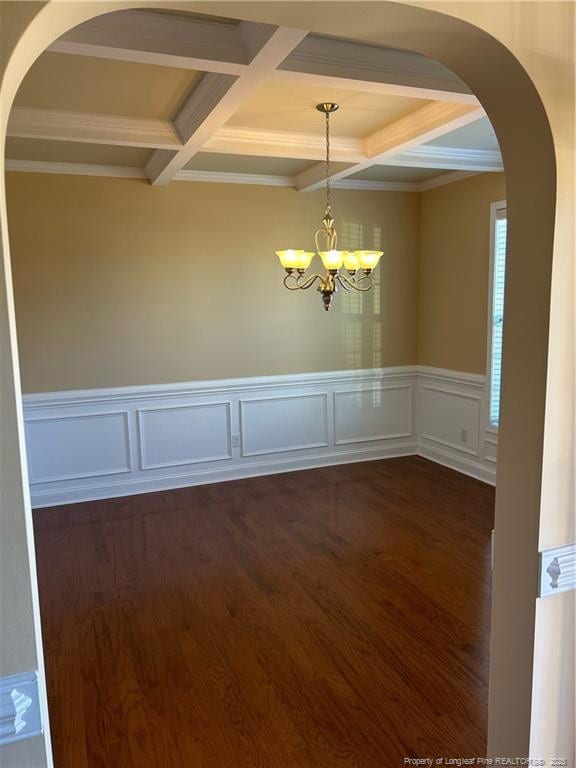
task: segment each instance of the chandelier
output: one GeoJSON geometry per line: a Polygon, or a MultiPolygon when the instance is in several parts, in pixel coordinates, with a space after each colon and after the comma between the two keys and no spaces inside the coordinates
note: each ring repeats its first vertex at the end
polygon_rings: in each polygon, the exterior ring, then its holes
{"type": "Polygon", "coordinates": [[[378,263],[383,252],[371,250],[337,251],[337,234],[331,206],[330,167],[330,115],[339,109],[338,104],[327,102],[316,105],[316,109],[325,115],[326,145],[326,206],[321,225],[315,233],[316,251],[290,250],[275,251],[286,274],[284,281],[285,287],[290,290],[307,290],[319,280],[318,290],[322,295],[325,310],[329,311],[332,298],[339,285],[344,289],[365,292],[370,290],[373,286],[371,273],[378,263]],[[305,274],[317,252],[326,271],[324,275],[314,274],[309,277],[305,274]],[[343,266],[347,274],[339,271],[343,266]]]}

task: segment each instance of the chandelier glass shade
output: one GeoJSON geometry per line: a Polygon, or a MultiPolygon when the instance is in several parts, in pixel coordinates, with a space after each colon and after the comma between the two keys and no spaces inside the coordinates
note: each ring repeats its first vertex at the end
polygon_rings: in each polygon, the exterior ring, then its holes
{"type": "Polygon", "coordinates": [[[362,250],[348,251],[338,250],[337,243],[338,238],[331,203],[330,168],[330,115],[338,109],[338,104],[326,102],[317,105],[317,109],[325,115],[326,124],[326,206],[321,225],[315,233],[316,251],[297,250],[293,249],[275,251],[286,274],[284,281],[285,287],[290,290],[307,290],[318,282],[317,289],[322,295],[325,310],[329,311],[332,298],[339,286],[348,291],[352,290],[364,292],[371,290],[373,285],[371,273],[376,268],[383,252],[374,250],[362,250]],[[306,271],[310,266],[316,254],[320,257],[325,271],[324,275],[317,274],[305,275],[306,271]],[[343,267],[346,272],[340,272],[343,267]]]}

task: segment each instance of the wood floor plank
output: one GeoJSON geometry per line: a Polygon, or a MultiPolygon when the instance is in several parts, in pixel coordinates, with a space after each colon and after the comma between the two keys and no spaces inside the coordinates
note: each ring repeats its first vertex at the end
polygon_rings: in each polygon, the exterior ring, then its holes
{"type": "Polygon", "coordinates": [[[57,768],[378,768],[401,765],[404,757],[484,755],[487,711],[490,581],[490,532],[493,526],[493,488],[416,456],[319,469],[35,511],[35,534],[52,733],[57,768]]]}

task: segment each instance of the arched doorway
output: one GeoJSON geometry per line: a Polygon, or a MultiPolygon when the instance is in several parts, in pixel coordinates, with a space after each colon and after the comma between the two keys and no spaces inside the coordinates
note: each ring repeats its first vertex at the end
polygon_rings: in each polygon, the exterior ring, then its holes
{"type": "MultiPolygon", "coordinates": [[[[353,36],[386,45],[415,50],[445,63],[467,82],[483,103],[498,134],[507,172],[510,223],[508,308],[503,403],[503,430],[497,506],[497,535],[493,622],[492,691],[490,753],[526,752],[530,717],[534,617],[544,418],[549,290],[554,232],[556,184],[553,142],[544,108],[530,78],[509,50],[493,37],[459,18],[456,11],[450,16],[401,4],[368,4],[363,14],[358,3],[339,4],[328,14],[326,3],[292,4],[288,3],[258,4],[169,3],[172,8],[223,15],[240,14],[245,18],[292,26],[328,34],[353,36]],[[514,605],[514,635],[510,634],[510,605],[514,605]],[[510,92],[515,94],[514,111],[509,109],[510,92]],[[514,638],[525,638],[520,650],[514,638]],[[510,656],[511,640],[516,653],[510,656]]],[[[21,6],[6,15],[6,66],[1,95],[3,129],[16,88],[35,57],[66,29],[101,13],[139,5],[134,3],[82,4],[67,7],[49,3],[39,10],[21,6]]],[[[29,504],[18,480],[23,453],[15,450],[22,437],[13,312],[9,299],[2,322],[5,385],[3,406],[7,427],[4,431],[6,464],[1,469],[7,478],[3,504],[11,507],[12,517],[5,522],[12,549],[19,550],[22,583],[29,581],[32,564],[22,555],[31,545],[29,504]]],[[[31,585],[26,606],[22,610],[22,591],[11,597],[29,624],[28,634],[31,638],[36,585],[31,585]]],[[[39,665],[40,646],[21,644],[16,660],[25,666],[39,665]]],[[[5,206],[0,211],[6,266],[6,296],[11,296],[5,206]]],[[[23,627],[14,625],[14,647],[23,627]]]]}

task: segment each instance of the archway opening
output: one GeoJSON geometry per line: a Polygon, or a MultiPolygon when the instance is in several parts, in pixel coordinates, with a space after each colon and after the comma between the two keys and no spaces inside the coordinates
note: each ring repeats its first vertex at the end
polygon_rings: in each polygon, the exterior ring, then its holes
{"type": "MultiPolygon", "coordinates": [[[[509,249],[509,289],[507,298],[508,324],[513,330],[507,331],[510,341],[506,348],[512,362],[505,366],[505,385],[511,393],[515,378],[528,364],[519,340],[518,329],[525,326],[520,297],[523,291],[532,285],[537,274],[542,286],[544,300],[536,317],[530,318],[540,334],[546,328],[547,304],[545,296],[550,263],[530,264],[530,270],[520,268],[518,253],[528,243],[527,206],[525,191],[526,175],[522,171],[517,143],[519,134],[511,130],[528,117],[535,129],[530,137],[523,136],[526,142],[525,150],[537,148],[540,161],[539,192],[546,201],[546,227],[539,223],[537,244],[550,246],[553,211],[554,167],[548,127],[540,102],[525,74],[508,53],[491,38],[457,20],[403,6],[390,6],[386,36],[381,35],[381,42],[392,46],[416,50],[425,55],[442,60],[467,81],[486,108],[498,135],[507,170],[507,193],[510,220],[509,249]],[[513,117],[503,105],[504,94],[486,73],[475,72],[473,63],[459,59],[464,40],[473,40],[476,50],[486,52],[483,62],[490,61],[495,71],[504,64],[518,80],[518,86],[526,98],[519,100],[520,108],[513,117]],[[439,38],[434,35],[442,29],[448,39],[455,35],[459,43],[451,48],[444,45],[441,56],[439,38]],[[405,28],[404,21],[412,14],[420,14],[426,25],[425,31],[416,29],[415,16],[405,28]]],[[[515,427],[525,415],[526,409],[538,405],[537,411],[542,416],[544,386],[543,377],[531,403],[515,403],[504,391],[503,422],[507,436],[501,461],[500,484],[506,490],[498,492],[508,508],[519,465],[524,472],[530,463],[539,461],[538,435],[542,428],[542,419],[531,419],[534,429],[520,456],[514,439],[515,427]],[[510,453],[515,453],[515,461],[510,460],[510,453]]],[[[314,8],[308,10],[311,22],[303,27],[314,32],[336,34],[346,24],[361,39],[374,41],[374,30],[359,31],[360,22],[343,12],[336,19],[321,23],[314,18],[314,8]]],[[[272,21],[293,25],[301,12],[303,20],[307,12],[293,8],[271,7],[247,8],[243,18],[267,22],[272,21]]],[[[82,16],[63,20],[62,30],[95,13],[92,9],[72,10],[82,16]]],[[[533,618],[530,603],[532,596],[524,594],[527,626],[533,618]]],[[[514,670],[509,670],[511,675],[526,671],[526,659],[514,670]]],[[[523,564],[529,573],[534,569],[534,564],[528,556],[523,564]]],[[[533,505],[536,486],[526,490],[533,505]]],[[[542,339],[540,362],[545,360],[545,340],[542,339]]],[[[218,13],[226,16],[230,9],[219,6],[218,13]]],[[[207,11],[207,7],[194,4],[194,11],[207,11]]],[[[511,520],[503,518],[502,531],[506,529],[511,520]]],[[[531,349],[530,370],[534,370],[534,357],[531,349]]],[[[501,572],[504,579],[505,567],[503,563],[501,572]]],[[[537,529],[531,529],[532,538],[537,529]]],[[[526,549],[531,545],[527,538],[526,549]]],[[[46,13],[55,9],[45,8],[46,13]]]]}

